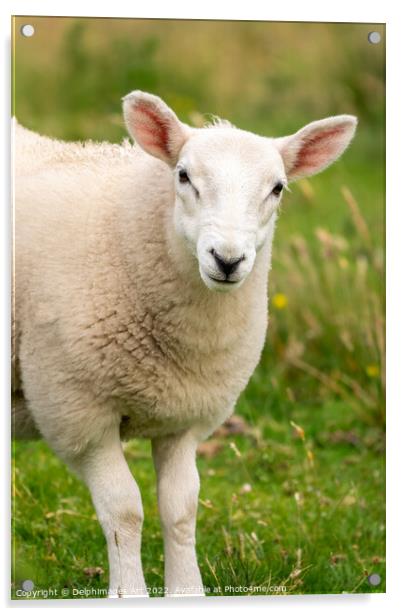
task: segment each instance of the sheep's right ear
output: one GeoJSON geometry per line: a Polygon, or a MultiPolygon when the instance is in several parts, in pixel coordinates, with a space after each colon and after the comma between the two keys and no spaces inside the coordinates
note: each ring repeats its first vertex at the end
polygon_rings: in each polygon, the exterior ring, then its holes
{"type": "Polygon", "coordinates": [[[357,124],[357,117],[349,115],[339,115],[310,123],[293,135],[274,140],[284,161],[287,178],[291,181],[318,173],[334,162],[345,150],[354,136],[357,124]]]}
{"type": "Polygon", "coordinates": [[[132,92],[123,98],[123,111],[127,129],[136,142],[148,153],[166,162],[169,166],[174,167],[177,162],[180,151],[190,134],[191,128],[180,122],[172,110],[157,96],[137,90],[132,92]]]}

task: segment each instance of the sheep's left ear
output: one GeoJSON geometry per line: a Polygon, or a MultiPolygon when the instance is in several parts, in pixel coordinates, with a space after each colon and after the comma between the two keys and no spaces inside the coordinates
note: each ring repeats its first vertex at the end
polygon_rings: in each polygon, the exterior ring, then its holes
{"type": "Polygon", "coordinates": [[[350,115],[340,115],[310,123],[293,135],[274,140],[284,161],[287,178],[291,181],[318,173],[334,162],[345,150],[353,138],[357,124],[357,117],[350,115]]]}
{"type": "Polygon", "coordinates": [[[191,133],[190,127],[180,122],[176,115],[166,104],[163,100],[157,96],[137,90],[132,92],[123,98],[123,111],[127,129],[136,142],[148,153],[166,162],[169,166],[174,167],[177,162],[180,150],[191,133]]]}

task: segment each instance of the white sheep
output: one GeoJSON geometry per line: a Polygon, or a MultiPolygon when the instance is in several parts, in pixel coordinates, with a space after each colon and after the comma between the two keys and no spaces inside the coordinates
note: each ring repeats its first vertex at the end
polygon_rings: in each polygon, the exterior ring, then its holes
{"type": "Polygon", "coordinates": [[[277,139],[258,136],[221,121],[197,130],[180,122],[172,110],[157,96],[135,90],[124,98],[124,115],[128,130],[138,145],[68,144],[43,137],[15,125],[15,278],[14,385],[15,397],[14,434],[36,428],[54,450],[87,484],[107,541],[110,570],[109,597],[148,595],[140,558],[143,512],[139,490],[125,460],[120,438],[150,437],[157,476],[158,501],[164,537],[166,595],[204,594],[194,545],[199,479],[196,466],[196,447],[230,415],[259,360],[267,329],[267,284],[275,222],[283,188],[294,179],[319,172],[341,155],[354,135],[357,120],[350,114],[313,122],[291,136],[277,139]]]}

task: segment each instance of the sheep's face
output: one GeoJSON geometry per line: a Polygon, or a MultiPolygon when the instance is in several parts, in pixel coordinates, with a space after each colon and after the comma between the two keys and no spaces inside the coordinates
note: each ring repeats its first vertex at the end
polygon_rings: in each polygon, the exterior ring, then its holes
{"type": "Polygon", "coordinates": [[[176,232],[184,239],[189,250],[197,258],[200,277],[210,290],[230,291],[240,286],[252,270],[257,253],[266,241],[274,213],[278,208],[283,190],[287,182],[283,161],[274,141],[233,128],[225,127],[212,127],[195,131],[182,148],[174,172],[176,198],[174,219],[176,232]]]}
{"type": "Polygon", "coordinates": [[[175,230],[195,258],[201,278],[207,287],[214,290],[229,291],[239,287],[252,270],[256,256],[272,230],[273,220],[284,188],[288,182],[319,172],[336,160],[344,152],[354,134],[358,119],[349,115],[336,116],[310,123],[294,134],[286,137],[271,139],[234,128],[229,123],[209,128],[193,129],[179,121],[173,111],[158,97],[138,90],[124,97],[124,114],[128,130],[145,151],[163,161],[173,170],[176,194],[174,216],[175,230]]]}

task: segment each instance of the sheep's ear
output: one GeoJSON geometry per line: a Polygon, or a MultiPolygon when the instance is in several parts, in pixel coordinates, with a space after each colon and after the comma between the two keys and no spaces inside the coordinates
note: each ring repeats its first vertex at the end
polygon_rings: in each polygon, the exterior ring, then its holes
{"type": "Polygon", "coordinates": [[[136,142],[148,153],[162,160],[172,167],[176,164],[181,149],[190,134],[190,128],[179,121],[176,115],[159,97],[138,90],[132,92],[123,98],[123,111],[127,129],[136,142]]]}
{"type": "Polygon", "coordinates": [[[334,162],[345,150],[354,136],[357,124],[357,117],[349,115],[340,115],[310,123],[293,135],[277,139],[275,141],[284,161],[287,176],[290,181],[306,176],[316,174],[334,162]]]}

